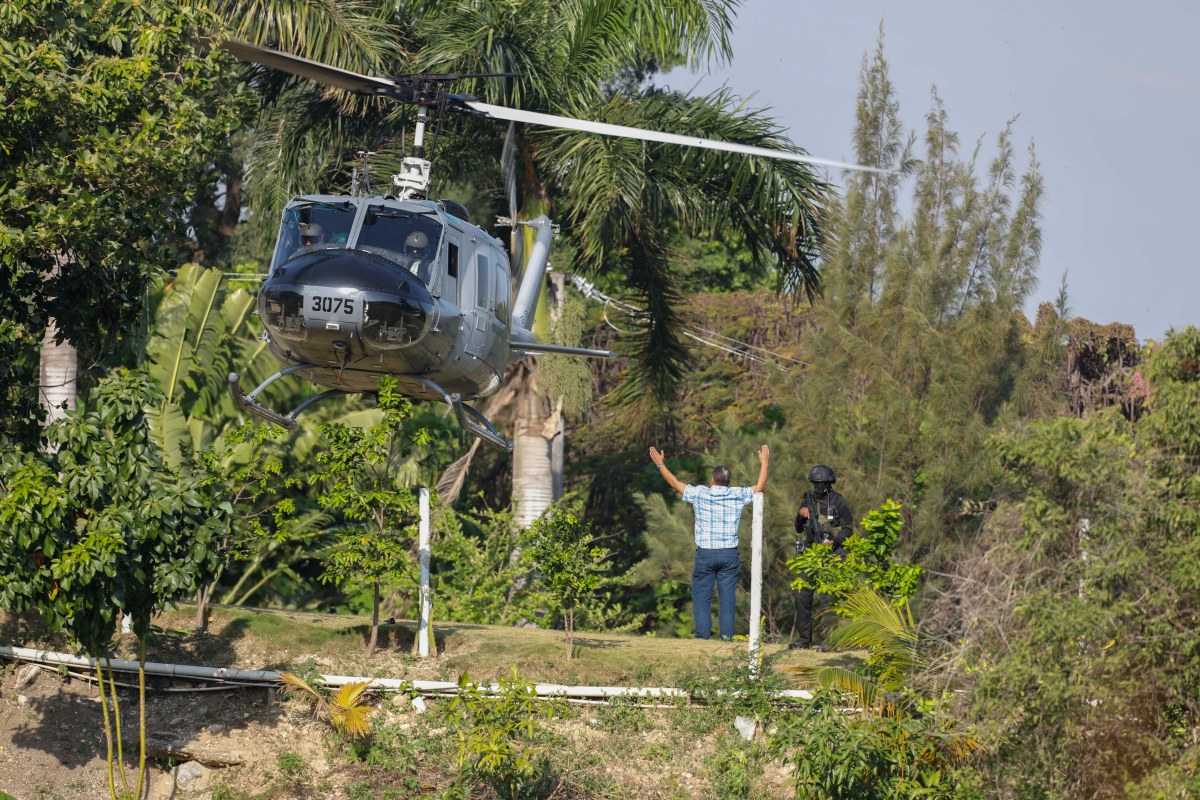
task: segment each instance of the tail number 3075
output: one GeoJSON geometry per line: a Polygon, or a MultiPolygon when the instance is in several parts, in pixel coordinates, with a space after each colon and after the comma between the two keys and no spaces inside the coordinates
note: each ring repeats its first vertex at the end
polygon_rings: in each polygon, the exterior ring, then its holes
{"type": "Polygon", "coordinates": [[[318,311],[326,313],[339,313],[351,316],[354,312],[354,298],[349,298],[313,295],[311,299],[310,311],[318,311]]]}

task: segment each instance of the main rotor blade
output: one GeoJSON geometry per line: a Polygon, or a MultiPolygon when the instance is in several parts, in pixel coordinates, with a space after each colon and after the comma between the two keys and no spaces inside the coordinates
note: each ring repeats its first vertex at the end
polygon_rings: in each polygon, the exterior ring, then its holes
{"type": "Polygon", "coordinates": [[[231,39],[220,45],[238,59],[274,68],[287,73],[360,94],[390,95],[397,90],[397,83],[386,78],[370,77],[327,65],[277,50],[231,39]]]}
{"type": "Polygon", "coordinates": [[[691,136],[680,135],[605,123],[587,121],[561,116],[519,110],[468,100],[465,105],[478,112],[495,118],[544,126],[561,128],[616,137],[681,145],[727,152],[731,152],[843,169],[888,174],[888,170],[819,158],[787,151],[718,141],[691,136]]]}

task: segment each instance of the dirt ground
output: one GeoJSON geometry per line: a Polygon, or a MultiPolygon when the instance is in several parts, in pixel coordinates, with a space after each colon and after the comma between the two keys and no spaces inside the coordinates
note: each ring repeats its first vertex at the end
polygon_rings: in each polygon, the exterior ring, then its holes
{"type": "MultiPolygon", "coordinates": [[[[366,777],[373,786],[379,774],[352,767],[331,747],[328,725],[314,720],[301,700],[279,697],[273,688],[231,689],[151,678],[147,695],[147,734],[152,740],[168,740],[208,760],[233,761],[235,765],[206,767],[182,756],[151,759],[149,773],[149,800],[204,798],[215,800],[404,797],[390,789],[368,795],[349,791],[366,777]],[[287,763],[297,765],[289,778],[287,763]]],[[[18,800],[102,800],[109,797],[100,695],[89,674],[0,660],[0,789],[18,800]]],[[[390,628],[382,648],[369,662],[341,639],[301,641],[302,629],[289,628],[275,640],[258,635],[252,627],[238,634],[239,618],[217,611],[210,634],[191,633],[186,611],[161,621],[148,661],[361,675],[451,680],[470,662],[473,674],[483,678],[515,663],[526,671],[521,658],[503,651],[503,630],[489,631],[480,626],[443,626],[446,644],[439,642],[439,657],[421,662],[410,655],[412,632],[402,623],[390,628]]],[[[582,714],[553,726],[583,754],[618,751],[583,770],[603,773],[628,797],[702,798],[710,795],[705,765],[713,745],[702,736],[693,741],[684,764],[670,762],[677,749],[655,739],[672,736],[666,724],[637,740],[637,752],[618,753],[625,744],[595,730],[595,716],[602,711],[582,714]]],[[[574,674],[575,667],[561,660],[559,635],[549,631],[521,631],[521,641],[545,639],[545,655],[532,658],[527,674],[566,679],[585,682],[596,674],[574,674]]],[[[67,643],[9,615],[0,614],[0,642],[69,653],[67,643]]],[[[130,789],[136,781],[137,694],[134,686],[121,690],[121,723],[130,789]]],[[[406,698],[377,698],[376,721],[416,732],[429,724],[419,724],[406,698]]],[[[689,644],[613,637],[594,645],[611,658],[624,647],[650,648],[651,660],[674,661],[674,650],[655,650],[689,644]]],[[[421,769],[419,794],[439,794],[439,767],[428,763],[421,769]]],[[[119,642],[114,657],[136,659],[132,635],[119,642]]],[[[321,629],[332,623],[322,615],[300,615],[308,628],[321,629]]],[[[664,685],[661,674],[646,674],[623,685],[664,685]]],[[[627,667],[618,666],[600,674],[613,679],[627,667]]],[[[786,795],[785,773],[771,781],[786,795]]]]}
{"type": "MultiPolygon", "coordinates": [[[[94,685],[76,678],[61,676],[57,671],[32,667],[7,668],[0,686],[0,788],[19,800],[87,800],[109,798],[99,694],[94,685]]],[[[322,732],[306,719],[294,717],[264,689],[227,691],[150,693],[147,700],[147,736],[172,740],[198,752],[241,761],[239,766],[212,770],[194,766],[180,772],[169,759],[151,762],[149,798],[208,797],[217,783],[236,784],[255,774],[275,774],[278,754],[286,749],[303,756],[314,772],[326,768],[320,744],[322,732]]],[[[136,779],[137,700],[135,690],[121,691],[122,739],[132,740],[125,752],[131,785],[136,779]]]]}

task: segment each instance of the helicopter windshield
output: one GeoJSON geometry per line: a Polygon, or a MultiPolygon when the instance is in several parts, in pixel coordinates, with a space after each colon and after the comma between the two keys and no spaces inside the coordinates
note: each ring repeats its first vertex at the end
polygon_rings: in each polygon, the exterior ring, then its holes
{"type": "Polygon", "coordinates": [[[356,207],[349,203],[319,203],[313,202],[290,207],[285,211],[275,255],[273,267],[278,266],[295,255],[320,248],[346,247],[356,213],[356,207]]]}
{"type": "Polygon", "coordinates": [[[412,211],[379,205],[368,207],[355,247],[375,253],[398,263],[416,275],[425,284],[429,283],[432,265],[436,260],[442,232],[442,224],[434,212],[412,211]]]}

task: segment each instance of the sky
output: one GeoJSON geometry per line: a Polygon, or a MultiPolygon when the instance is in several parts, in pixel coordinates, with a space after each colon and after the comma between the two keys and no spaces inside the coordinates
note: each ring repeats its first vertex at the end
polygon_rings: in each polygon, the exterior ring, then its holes
{"type": "MultiPolygon", "coordinates": [[[[922,133],[935,84],[965,158],[981,136],[980,176],[984,178],[997,135],[1014,115],[1013,142],[1024,170],[1026,145],[1034,141],[1044,180],[1043,241],[1038,285],[1025,310],[1032,319],[1040,302],[1055,300],[1065,272],[1070,312],[1098,323],[1132,323],[1139,340],[1161,339],[1168,329],[1200,324],[1200,263],[1194,243],[1200,200],[1200,3],[1151,0],[1136,3],[1009,0],[1002,2],[848,0],[818,4],[789,0],[744,0],[734,24],[732,63],[703,74],[676,70],[659,80],[672,88],[705,92],[725,85],[756,108],[768,108],[792,140],[814,156],[853,162],[852,131],[862,58],[875,49],[882,22],[885,53],[905,129],[922,133]]],[[[833,182],[844,186],[843,174],[835,173],[833,182]]]]}

